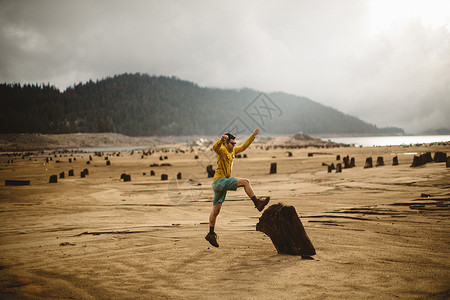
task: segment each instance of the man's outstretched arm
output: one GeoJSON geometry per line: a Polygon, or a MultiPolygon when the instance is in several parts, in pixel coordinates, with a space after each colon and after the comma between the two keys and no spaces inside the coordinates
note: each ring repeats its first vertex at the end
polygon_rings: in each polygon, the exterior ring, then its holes
{"type": "Polygon", "coordinates": [[[243,151],[247,149],[254,140],[256,136],[260,133],[260,129],[258,128],[257,127],[254,131],[246,141],[245,143],[240,146],[235,148],[235,153],[238,153],[243,151]]]}

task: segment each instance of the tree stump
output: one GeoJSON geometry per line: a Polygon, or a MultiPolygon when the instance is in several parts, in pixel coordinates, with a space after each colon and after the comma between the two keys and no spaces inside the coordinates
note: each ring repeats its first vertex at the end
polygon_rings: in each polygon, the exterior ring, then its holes
{"type": "Polygon", "coordinates": [[[350,161],[350,159],[348,155],[347,156],[343,158],[344,168],[351,168],[350,161]]]}
{"type": "Polygon", "coordinates": [[[328,173],[331,173],[332,171],[331,165],[329,166],[327,166],[328,173]]]}
{"type": "Polygon", "coordinates": [[[182,174],[180,171],[177,175],[177,180],[181,180],[182,178],[182,174]]]}
{"type": "Polygon", "coordinates": [[[336,173],[341,173],[342,171],[342,167],[341,163],[337,163],[336,166],[336,173]]]}
{"type": "Polygon", "coordinates": [[[423,155],[419,155],[421,156],[414,156],[412,165],[410,166],[413,167],[417,167],[423,165],[427,164],[426,163],[425,156],[423,155]]]}
{"type": "Polygon", "coordinates": [[[162,182],[163,181],[168,180],[168,175],[166,174],[162,174],[161,177],[162,182]]]}
{"type": "Polygon", "coordinates": [[[65,173],[63,172],[61,172],[59,176],[61,180],[62,179],[65,178],[65,173]]]}
{"type": "Polygon", "coordinates": [[[85,175],[89,175],[89,171],[86,167],[83,171],[85,175]]]}
{"type": "Polygon", "coordinates": [[[332,171],[333,169],[334,171],[335,167],[334,162],[333,164],[332,162],[330,166],[332,171]]]}
{"type": "Polygon", "coordinates": [[[263,232],[269,236],[273,243],[279,254],[283,254],[307,256],[315,255],[316,253],[315,249],[306,233],[306,232],[293,206],[287,206],[281,203],[277,203],[267,208],[259,219],[259,221],[255,230],[263,232]]]}
{"type": "Polygon", "coordinates": [[[447,158],[447,154],[443,152],[435,152],[434,161],[437,162],[446,162],[447,158]]]}
{"type": "Polygon", "coordinates": [[[110,160],[107,160],[106,163],[107,166],[110,166],[111,164],[110,160]]]}
{"type": "Polygon", "coordinates": [[[5,180],[5,186],[19,186],[30,185],[30,181],[28,180],[5,180]]]}
{"type": "Polygon", "coordinates": [[[85,178],[85,174],[82,170],[80,173],[80,177],[83,178],[85,178]]]}
{"type": "Polygon", "coordinates": [[[352,168],[356,166],[355,163],[355,159],[353,156],[350,161],[350,168],[352,168]]]}
{"type": "Polygon", "coordinates": [[[215,170],[214,170],[212,165],[208,165],[206,169],[208,176],[208,178],[210,178],[214,177],[215,173],[215,170]]]}
{"type": "Polygon", "coordinates": [[[337,155],[336,158],[336,160],[340,160],[340,155],[337,155]]]}
{"type": "Polygon", "coordinates": [[[383,157],[379,156],[381,157],[377,157],[377,160],[376,167],[383,166],[384,166],[384,161],[383,157]]]}
{"type": "Polygon", "coordinates": [[[74,176],[74,170],[73,169],[71,170],[68,171],[68,176],[74,176]]]}
{"type": "Polygon", "coordinates": [[[274,174],[277,173],[277,163],[271,163],[270,170],[270,174],[274,174]]]}
{"type": "Polygon", "coordinates": [[[366,157],[366,160],[364,168],[372,168],[373,166],[372,157],[368,157],[367,159],[366,157]]]}
{"type": "Polygon", "coordinates": [[[155,176],[155,173],[152,169],[150,172],[150,176],[155,176]]]}
{"type": "Polygon", "coordinates": [[[446,163],[446,167],[450,167],[450,156],[448,157],[447,158],[446,163]]]}
{"type": "Polygon", "coordinates": [[[393,159],[393,164],[392,165],[394,166],[399,165],[398,158],[396,155],[393,159]]]}
{"type": "Polygon", "coordinates": [[[57,175],[51,175],[49,179],[49,183],[57,183],[57,175]]]}
{"type": "Polygon", "coordinates": [[[424,154],[426,163],[428,163],[433,162],[432,155],[431,157],[431,152],[427,152],[424,154]]]}

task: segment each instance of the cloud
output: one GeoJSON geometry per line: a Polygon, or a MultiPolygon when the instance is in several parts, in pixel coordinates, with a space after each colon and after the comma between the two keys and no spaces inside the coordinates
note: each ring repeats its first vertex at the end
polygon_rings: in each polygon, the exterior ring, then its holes
{"type": "Polygon", "coordinates": [[[434,127],[450,127],[442,111],[449,106],[449,27],[431,27],[418,20],[409,20],[374,34],[371,19],[371,1],[209,1],[4,1],[0,2],[0,82],[49,82],[62,89],[81,81],[94,80],[125,72],[175,76],[209,87],[232,88],[247,87],[265,91],[282,91],[307,97],[381,126],[400,126],[411,132],[434,127]]]}

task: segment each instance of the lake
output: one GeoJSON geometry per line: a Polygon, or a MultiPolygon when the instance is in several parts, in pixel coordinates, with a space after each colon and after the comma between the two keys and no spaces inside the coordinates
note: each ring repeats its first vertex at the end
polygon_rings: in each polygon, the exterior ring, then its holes
{"type": "Polygon", "coordinates": [[[450,135],[432,135],[428,136],[379,136],[357,137],[324,137],[320,139],[325,140],[330,140],[337,143],[353,144],[356,146],[368,147],[377,146],[388,146],[417,144],[439,142],[446,142],[450,141],[450,135]]]}

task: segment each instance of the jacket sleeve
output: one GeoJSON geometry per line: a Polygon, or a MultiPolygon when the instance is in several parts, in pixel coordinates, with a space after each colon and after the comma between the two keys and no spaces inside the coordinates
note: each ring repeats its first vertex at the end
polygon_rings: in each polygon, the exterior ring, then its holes
{"type": "Polygon", "coordinates": [[[220,149],[223,144],[223,141],[221,137],[213,146],[213,150],[218,154],[220,154],[220,149]]]}
{"type": "Polygon", "coordinates": [[[251,135],[242,145],[235,148],[235,153],[238,153],[243,151],[247,149],[254,140],[255,138],[255,136],[251,135]]]}

